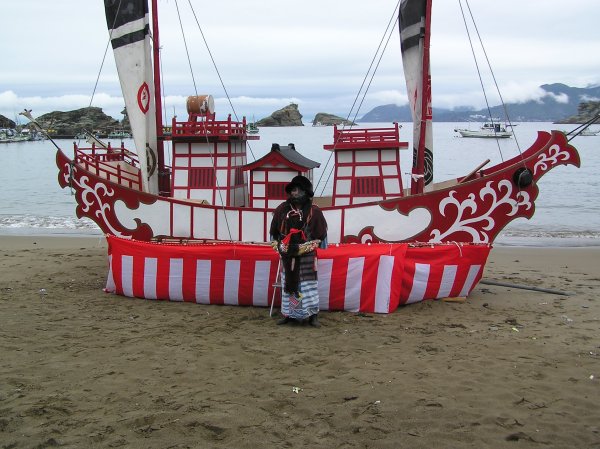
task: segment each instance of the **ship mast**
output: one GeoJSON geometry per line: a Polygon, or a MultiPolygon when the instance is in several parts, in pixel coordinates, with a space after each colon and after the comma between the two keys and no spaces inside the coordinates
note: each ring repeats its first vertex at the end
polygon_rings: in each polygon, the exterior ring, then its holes
{"type": "Polygon", "coordinates": [[[430,60],[431,12],[432,0],[427,0],[425,10],[425,18],[423,42],[422,74],[421,111],[420,135],[416,158],[416,163],[413,168],[411,186],[411,194],[418,194],[423,193],[425,182],[424,176],[425,164],[426,135],[428,123],[432,118],[432,112],[430,108],[431,94],[430,60]]]}
{"type": "Polygon", "coordinates": [[[159,192],[160,195],[170,195],[170,186],[169,173],[165,170],[164,151],[164,140],[162,114],[162,98],[161,89],[160,66],[160,56],[158,16],[158,11],[157,0],[152,0],[152,27],[154,86],[155,100],[156,131],[157,133],[157,157],[159,192]]]}

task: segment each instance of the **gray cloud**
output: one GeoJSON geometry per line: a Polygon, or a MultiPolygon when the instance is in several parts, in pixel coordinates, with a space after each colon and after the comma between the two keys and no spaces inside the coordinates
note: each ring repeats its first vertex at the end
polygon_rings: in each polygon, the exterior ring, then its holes
{"type": "MultiPolygon", "coordinates": [[[[347,116],[354,101],[363,101],[358,92],[396,2],[387,0],[332,2],[325,8],[322,1],[310,0],[295,3],[266,0],[250,8],[241,0],[222,2],[193,2],[204,36],[199,33],[194,15],[184,10],[188,2],[179,2],[193,62],[194,78],[199,93],[210,93],[216,98],[218,114],[224,116],[232,112],[211,59],[215,61],[237,115],[260,118],[292,102],[298,103],[305,119],[310,120],[318,111],[347,116]],[[204,38],[209,43],[210,55],[204,46],[204,38]]],[[[3,59],[8,62],[0,73],[0,114],[10,117],[24,108],[33,109],[36,115],[56,110],[72,110],[92,104],[119,119],[123,104],[110,48],[95,93],[94,88],[108,40],[101,1],[64,0],[56,2],[23,1],[4,4],[0,24],[5,36],[18,36],[16,45],[4,45],[3,59]]],[[[600,83],[600,59],[594,56],[600,46],[595,15],[589,12],[598,9],[596,0],[571,0],[567,8],[558,0],[505,1],[490,14],[488,0],[470,0],[470,4],[505,101],[523,101],[540,97],[539,84],[558,82],[579,86],[600,83]]],[[[433,5],[432,64],[433,100],[437,107],[482,106],[483,99],[457,2],[439,1],[433,5]]],[[[160,0],[165,103],[168,115],[185,113],[185,98],[195,93],[173,0],[160,0]]],[[[406,104],[406,98],[397,35],[395,31],[358,116],[381,104],[406,104]]],[[[489,74],[482,74],[486,86],[494,85],[489,74]]]]}

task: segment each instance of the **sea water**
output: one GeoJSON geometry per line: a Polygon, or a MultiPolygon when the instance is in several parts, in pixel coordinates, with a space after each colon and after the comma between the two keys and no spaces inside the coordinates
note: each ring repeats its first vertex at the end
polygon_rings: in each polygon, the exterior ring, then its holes
{"type": "MultiPolygon", "coordinates": [[[[101,235],[99,228],[90,219],[78,219],[75,214],[75,200],[69,188],[61,189],[58,184],[58,169],[55,163],[56,148],[50,140],[0,144],[0,235],[101,235]]],[[[581,168],[559,165],[541,178],[535,213],[531,220],[519,218],[510,223],[502,232],[495,243],[504,245],[583,246],[600,244],[600,136],[578,136],[570,142],[578,149],[581,159],[581,168]]],[[[434,124],[434,182],[464,176],[489,158],[488,168],[525,151],[535,140],[538,130],[572,130],[574,125],[555,125],[551,123],[519,123],[514,128],[515,137],[501,140],[458,137],[453,128],[469,126],[461,123],[435,123],[434,124]]],[[[308,124],[302,127],[264,127],[260,129],[260,140],[248,141],[248,162],[258,159],[269,152],[272,144],[287,145],[292,142],[301,154],[321,164],[315,171],[315,191],[318,195],[332,193],[332,152],[323,149],[323,145],[333,143],[333,127],[314,127],[308,124]]],[[[412,157],[412,125],[404,122],[401,131],[401,140],[409,142],[409,149],[400,151],[404,187],[409,186],[412,157]]],[[[57,139],[56,143],[68,155],[73,155],[73,141],[57,139]]],[[[360,127],[390,127],[390,123],[359,124],[360,127]]],[[[166,159],[170,161],[170,149],[167,144],[166,159]]],[[[132,140],[125,140],[126,146],[133,147],[132,140]]]]}

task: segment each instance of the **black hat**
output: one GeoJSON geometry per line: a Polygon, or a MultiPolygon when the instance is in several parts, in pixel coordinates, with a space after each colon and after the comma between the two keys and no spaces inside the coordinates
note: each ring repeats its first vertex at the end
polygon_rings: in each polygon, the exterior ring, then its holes
{"type": "Polygon", "coordinates": [[[315,195],[312,188],[312,184],[309,179],[301,175],[296,176],[286,185],[285,190],[289,195],[295,186],[307,193],[307,196],[311,198],[315,195]]]}

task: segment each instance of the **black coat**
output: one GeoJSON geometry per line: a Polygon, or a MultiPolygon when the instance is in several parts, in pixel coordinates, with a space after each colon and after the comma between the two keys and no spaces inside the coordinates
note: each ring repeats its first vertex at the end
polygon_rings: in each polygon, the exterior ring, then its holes
{"type": "Polygon", "coordinates": [[[307,201],[302,208],[302,221],[295,219],[285,219],[293,208],[289,199],[278,206],[274,212],[270,228],[270,234],[273,239],[280,240],[289,233],[291,228],[301,229],[306,234],[306,240],[325,240],[327,233],[327,224],[322,212],[319,207],[313,204],[311,200],[307,201]]]}

